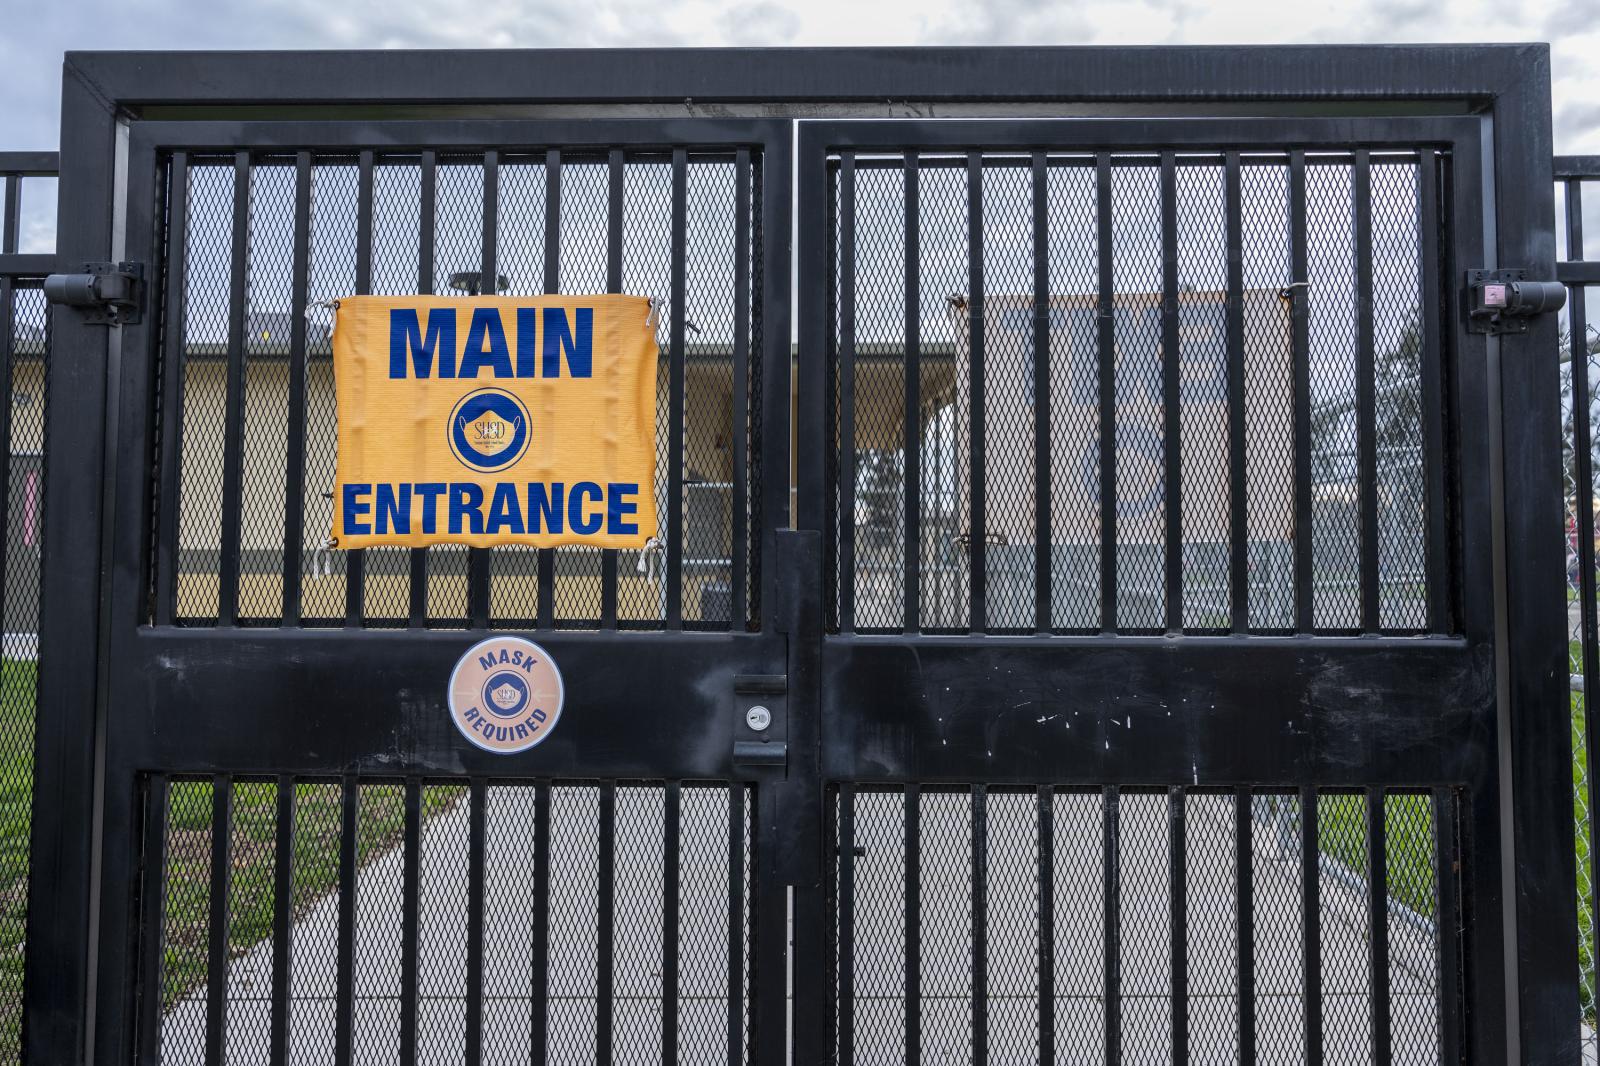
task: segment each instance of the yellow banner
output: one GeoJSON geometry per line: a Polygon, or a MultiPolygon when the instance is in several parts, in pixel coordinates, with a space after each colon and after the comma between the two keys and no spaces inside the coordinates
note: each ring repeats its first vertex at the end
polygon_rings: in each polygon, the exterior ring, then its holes
{"type": "Polygon", "coordinates": [[[332,534],[334,547],[523,544],[544,547],[578,543],[608,548],[641,548],[657,529],[654,489],[657,350],[647,298],[630,296],[523,297],[356,296],[338,300],[333,341],[338,435],[332,534]]]}

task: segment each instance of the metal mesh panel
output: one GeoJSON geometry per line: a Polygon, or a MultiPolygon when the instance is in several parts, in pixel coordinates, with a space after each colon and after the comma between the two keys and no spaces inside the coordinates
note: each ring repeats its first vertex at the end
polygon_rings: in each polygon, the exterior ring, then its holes
{"type": "Polygon", "coordinates": [[[1050,857],[1052,896],[1056,917],[1052,946],[1055,1000],[1054,1044],[1058,1058],[1064,1061],[1103,1061],[1105,1053],[1104,962],[1105,940],[1109,932],[1105,918],[1104,849],[1093,845],[1101,840],[1105,824],[1105,810],[1100,792],[1056,792],[1052,797],[1053,834],[1056,845],[1050,857]],[[1063,846],[1064,842],[1080,842],[1081,846],[1063,846]],[[1074,920],[1060,920],[1069,914],[1074,920]]]}
{"type": "MultiPolygon", "coordinates": [[[[419,286],[421,179],[420,168],[409,161],[373,167],[373,201],[371,265],[371,293],[402,295],[422,291],[419,286]]],[[[410,551],[402,548],[373,548],[364,550],[363,610],[369,625],[403,624],[409,614],[410,588],[410,551]]],[[[441,279],[434,278],[433,290],[442,289],[441,279]]]]}
{"type": "Polygon", "coordinates": [[[466,1035],[466,991],[467,909],[463,902],[469,874],[468,833],[472,799],[465,785],[426,785],[423,796],[447,814],[430,826],[421,843],[420,857],[418,1044],[446,1060],[457,1061],[464,1055],[466,1035]]]}
{"type": "Polygon", "coordinates": [[[219,609],[218,571],[221,541],[221,510],[227,382],[227,348],[235,173],[231,161],[190,166],[188,187],[189,239],[185,269],[184,375],[181,417],[182,437],[179,482],[177,617],[199,621],[215,620],[219,609]]]}
{"type": "Polygon", "coordinates": [[[549,1062],[574,1065],[593,1062],[597,1034],[599,930],[599,890],[600,788],[587,786],[553,788],[551,800],[551,869],[549,909],[551,928],[565,930],[563,937],[552,937],[549,962],[549,1062]]]}
{"type": "Polygon", "coordinates": [[[1251,889],[1253,905],[1252,967],[1255,978],[1255,1038],[1259,1062],[1289,1065],[1305,1062],[1304,939],[1303,887],[1300,857],[1301,815],[1299,796],[1291,794],[1258,794],[1251,797],[1252,853],[1251,889]]]}
{"type": "Polygon", "coordinates": [[[1173,1014],[1181,1006],[1191,1060],[1230,1063],[1241,1056],[1247,1007],[1255,1062],[1288,1064],[1306,1061],[1304,866],[1313,866],[1320,970],[1310,977],[1320,1005],[1323,1062],[1372,1062],[1374,1051],[1372,968],[1375,939],[1387,946],[1389,1007],[1384,1019],[1395,1063],[1437,1062],[1445,1042],[1439,1023],[1442,997],[1460,994],[1440,981],[1440,937],[1459,937],[1459,914],[1441,915],[1436,871],[1442,867],[1434,819],[1455,817],[1449,800],[1424,791],[1380,795],[1388,896],[1376,930],[1367,898],[1367,795],[1328,793],[1317,795],[1318,831],[1308,838],[1296,795],[1210,790],[1048,791],[1052,849],[1042,856],[1035,791],[930,789],[863,786],[836,792],[832,824],[839,835],[832,890],[838,1005],[837,1056],[845,1062],[905,1062],[909,883],[919,891],[919,999],[923,1061],[968,1061],[983,1024],[989,1062],[1031,1061],[1037,1056],[1039,952],[1050,951],[1054,978],[1054,1055],[1059,1062],[1104,1060],[1108,1025],[1118,1038],[1117,1062],[1166,1062],[1173,1056],[1173,1014]],[[1041,868],[1049,878],[1053,941],[1042,944],[1041,868]],[[1180,981],[1175,976],[1174,933],[1186,964],[1180,981]],[[1248,827],[1250,864],[1244,865],[1240,827],[1248,827]],[[907,871],[910,844],[919,846],[919,864],[907,871]],[[1249,918],[1248,940],[1241,941],[1240,913],[1249,918]],[[1247,887],[1249,907],[1240,912],[1241,886],[1247,887]]]}
{"type": "Polygon", "coordinates": [[[1227,404],[1229,391],[1226,315],[1227,257],[1225,230],[1225,188],[1223,168],[1214,162],[1176,167],[1175,182],[1180,379],[1181,522],[1183,562],[1183,627],[1192,630],[1223,630],[1231,623],[1229,560],[1229,520],[1234,503],[1230,496],[1227,404]]]}
{"type": "Polygon", "coordinates": [[[1115,439],[1117,562],[1116,623],[1121,630],[1157,629],[1164,625],[1163,544],[1165,526],[1162,474],[1165,452],[1162,424],[1161,326],[1158,300],[1151,298],[1162,290],[1159,174],[1153,164],[1114,168],[1111,192],[1115,255],[1113,265],[1117,421],[1115,439]]]}
{"type": "Polygon", "coordinates": [[[954,401],[959,329],[955,299],[967,292],[968,231],[966,219],[967,174],[947,161],[926,160],[920,177],[919,218],[921,314],[922,394],[929,409],[922,444],[922,511],[921,610],[923,629],[966,629],[971,568],[970,555],[960,537],[968,526],[970,479],[963,474],[965,426],[959,424],[954,401]]]}
{"type": "Polygon", "coordinates": [[[985,622],[989,631],[1033,630],[1035,619],[1034,520],[1035,500],[1033,309],[1031,295],[1033,284],[1031,172],[1019,166],[995,166],[984,170],[982,256],[984,276],[984,407],[981,425],[985,451],[984,474],[986,483],[985,622]]]}
{"type": "Polygon", "coordinates": [[[1188,1019],[1188,1044],[1193,1055],[1201,1061],[1229,1062],[1238,1059],[1239,1033],[1239,995],[1237,901],[1239,851],[1235,825],[1236,797],[1231,794],[1190,794],[1183,798],[1184,838],[1184,893],[1186,928],[1188,1019]]]}
{"type": "Polygon", "coordinates": [[[200,1062],[214,1037],[228,1062],[266,1061],[273,1053],[276,1019],[284,1020],[289,1061],[329,1061],[346,1045],[356,1063],[389,1063],[401,1058],[404,1018],[414,1011],[418,1062],[460,1062],[474,1039],[487,1063],[528,1062],[536,1040],[551,1062],[661,1062],[667,1041],[676,1040],[678,1062],[720,1063],[749,1056],[751,1005],[752,792],[727,784],[486,785],[483,867],[474,871],[470,846],[473,792],[460,780],[420,785],[419,855],[413,869],[404,842],[408,785],[382,781],[280,783],[221,779],[168,783],[160,861],[145,877],[160,905],[161,994],[146,1016],[158,1029],[161,1062],[200,1062]],[[468,898],[479,877],[483,892],[482,986],[467,987],[472,955],[468,898]],[[213,959],[213,905],[220,905],[226,946],[213,959]],[[549,893],[536,894],[538,853],[549,855],[549,893]],[[549,795],[549,840],[536,837],[541,793],[549,795]],[[217,788],[228,788],[228,826],[215,825],[217,788]],[[677,1026],[664,1027],[665,991],[676,989],[677,1026]],[[467,1031],[474,998],[482,1006],[482,1031],[467,1031]],[[292,817],[293,839],[278,841],[279,816],[292,817]],[[288,943],[276,940],[280,906],[286,911],[288,943]],[[668,940],[668,899],[675,899],[676,938],[668,940]],[[225,861],[217,865],[215,832],[226,832],[225,861]],[[407,928],[416,929],[414,971],[409,970],[407,928]],[[341,881],[346,852],[353,849],[353,881],[341,881]],[[411,912],[406,885],[416,877],[416,910],[411,912]],[[287,872],[276,869],[284,845],[292,858],[287,872]],[[274,972],[280,950],[290,962],[285,974],[274,972]],[[416,973],[416,1000],[407,992],[407,973],[416,973]],[[543,1030],[531,1028],[538,1010],[547,1018],[543,1030]],[[289,895],[276,898],[285,873],[289,895]]]}
{"type": "Polygon", "coordinates": [[[710,358],[712,352],[732,351],[734,336],[734,270],[737,254],[734,229],[735,169],[732,160],[702,161],[688,167],[686,178],[686,288],[684,313],[688,322],[685,382],[684,438],[681,444],[684,485],[682,592],[685,618],[711,628],[728,627],[732,602],[732,509],[734,505],[731,359],[710,358]]]}
{"type": "Polygon", "coordinates": [[[985,798],[985,835],[990,844],[986,849],[984,876],[988,887],[985,900],[986,949],[987,1049],[990,1062],[1035,1061],[1038,1056],[1039,1009],[1037,967],[1040,935],[1038,882],[1039,876],[1037,793],[990,791],[985,798]]]}
{"type": "Polygon", "coordinates": [[[855,469],[855,568],[844,580],[854,580],[856,628],[864,630],[899,630],[904,626],[905,474],[904,406],[906,397],[905,360],[894,357],[905,350],[905,250],[903,239],[905,212],[905,176],[903,170],[873,167],[857,170],[855,264],[858,294],[855,320],[853,441],[840,440],[840,448],[853,449],[855,469]]]}
{"type": "Polygon", "coordinates": [[[1118,816],[1118,843],[1121,1027],[1121,1043],[1126,1057],[1170,1061],[1173,1036],[1171,1023],[1170,884],[1167,796],[1160,794],[1125,794],[1120,797],[1118,816]]]}
{"type": "Polygon", "coordinates": [[[15,1061],[20,1053],[24,958],[29,890],[31,814],[43,570],[42,545],[45,487],[44,415],[48,405],[49,359],[48,319],[41,289],[0,290],[0,299],[10,298],[10,308],[0,308],[0,323],[9,309],[9,336],[0,336],[0,351],[6,355],[5,394],[9,420],[8,463],[6,478],[3,589],[3,647],[0,651],[0,801],[8,817],[0,870],[0,929],[0,1061],[15,1061]]]}
{"type": "Polygon", "coordinates": [[[614,1060],[620,1064],[660,1063],[661,1059],[660,1031],[662,1006],[663,896],[664,851],[661,830],[664,817],[664,795],[659,787],[635,786],[616,789],[616,871],[613,942],[613,1008],[611,1037],[614,1060]]]}
{"type": "MultiPolygon", "coordinates": [[[[746,605],[755,591],[757,466],[747,463],[747,484],[734,486],[733,382],[736,170],[731,154],[687,156],[685,422],[680,447],[669,450],[666,352],[658,370],[657,493],[664,537],[669,457],[684,473],[682,614],[691,629],[732,626],[733,507],[743,497],[746,605]]],[[[287,470],[295,196],[294,161],[275,155],[252,160],[242,318],[246,374],[241,414],[239,615],[247,625],[281,622],[287,470]]],[[[231,304],[235,159],[193,158],[189,166],[178,505],[178,538],[175,615],[184,624],[213,624],[224,605],[217,584],[227,521],[223,508],[231,304]]],[[[344,624],[348,554],[328,548],[336,436],[330,309],[321,303],[356,291],[359,170],[355,157],[314,157],[310,211],[307,347],[300,603],[304,625],[344,624]]],[[[563,157],[561,203],[546,203],[547,169],[544,157],[509,156],[498,169],[497,267],[514,292],[544,292],[549,211],[559,210],[561,291],[598,293],[609,288],[610,156],[590,152],[563,157]]],[[[372,179],[371,289],[379,294],[417,291],[425,240],[432,248],[432,291],[443,291],[451,274],[479,271],[483,256],[485,163],[475,154],[441,156],[434,171],[433,232],[421,234],[425,162],[416,155],[377,156],[372,179]]],[[[662,300],[659,324],[663,347],[670,328],[673,169],[668,156],[628,152],[624,167],[622,289],[662,300]]],[[[373,628],[408,624],[465,625],[468,605],[467,550],[445,545],[428,551],[425,618],[412,619],[411,561],[405,548],[363,551],[362,624],[373,628]]],[[[553,612],[558,626],[596,628],[602,615],[601,552],[565,547],[554,552],[553,612]]],[[[495,625],[526,628],[538,613],[538,552],[508,547],[492,553],[489,612],[495,625]]],[[[660,625],[665,616],[664,552],[656,549],[619,558],[618,616],[635,627],[660,625]]],[[[746,263],[750,313],[742,340],[751,352],[744,372],[747,458],[754,458],[760,357],[753,344],[759,317],[759,284],[746,263]]],[[[753,212],[745,255],[756,255],[759,216],[753,212]]]]}
{"type": "MultiPolygon", "coordinates": [[[[657,368],[657,404],[669,399],[668,325],[677,310],[671,305],[671,274],[672,184],[671,165],[663,162],[640,162],[625,169],[623,236],[623,291],[651,295],[657,303],[657,341],[662,355],[657,368]]],[[[642,553],[625,553],[619,562],[618,619],[659,625],[665,617],[665,561],[662,553],[648,550],[642,553]]],[[[666,410],[658,410],[656,429],[656,468],[655,487],[658,520],[657,539],[665,539],[668,517],[667,497],[668,465],[672,459],[666,410]]]]}
{"type": "Polygon", "coordinates": [[[1393,1061],[1400,1064],[1435,1063],[1439,1038],[1439,973],[1438,942],[1434,932],[1439,915],[1436,868],[1431,860],[1437,849],[1432,811],[1426,795],[1392,794],[1384,798],[1386,880],[1388,892],[1389,998],[1393,1061]]]}
{"type": "MultiPolygon", "coordinates": [[[[1239,295],[1230,305],[1227,162],[1221,154],[1175,156],[1174,178],[1181,503],[1167,500],[1162,172],[1156,155],[1110,154],[1110,203],[1099,204],[1095,159],[1060,154],[1047,158],[1045,245],[1034,247],[1028,160],[995,152],[982,155],[982,234],[971,234],[967,156],[920,155],[918,190],[919,417],[920,626],[934,632],[969,628],[973,478],[983,479],[986,629],[1024,632],[1034,625],[1032,588],[1040,565],[1051,574],[1050,627],[1058,631],[1098,630],[1101,491],[1098,221],[1109,210],[1115,407],[1116,629],[1135,632],[1164,629],[1168,613],[1165,565],[1168,506],[1182,506],[1182,627],[1196,633],[1232,628],[1232,517],[1235,506],[1245,509],[1246,629],[1295,630],[1296,406],[1309,405],[1312,578],[1312,630],[1344,632],[1361,628],[1362,496],[1358,450],[1356,274],[1358,237],[1351,153],[1313,154],[1306,166],[1308,279],[1292,279],[1289,156],[1250,153],[1240,157],[1239,295]],[[1050,297],[1050,545],[1036,548],[1033,401],[1033,264],[1042,254],[1050,297]],[[969,271],[983,270],[982,411],[972,440],[971,402],[978,395],[969,271]],[[1243,440],[1233,455],[1230,314],[1241,323],[1243,440]],[[1308,301],[1310,395],[1295,387],[1294,299],[1308,301]],[[1243,467],[1244,499],[1232,500],[1235,465],[1243,467]]],[[[907,401],[904,157],[865,155],[853,159],[851,230],[843,231],[844,157],[830,167],[832,392],[842,451],[829,457],[836,549],[831,555],[834,620],[868,632],[904,630],[904,406],[907,401]]],[[[1422,281],[1421,206],[1415,157],[1387,154],[1372,160],[1371,215],[1375,381],[1378,627],[1412,633],[1427,629],[1425,461],[1422,412],[1446,398],[1422,396],[1422,281]]]]}
{"type": "Polygon", "coordinates": [[[1046,177],[1050,241],[1049,292],[1081,295],[1067,311],[1066,329],[1050,329],[1050,380],[1052,399],[1050,432],[1051,526],[1056,542],[1052,545],[1051,622],[1054,628],[1080,631],[1098,629],[1100,622],[1100,526],[1098,508],[1084,503],[1099,498],[1101,429],[1098,405],[1098,335],[1094,305],[1088,295],[1096,292],[1099,254],[1098,205],[1095,170],[1081,165],[1051,167],[1046,177]]]}
{"type": "Polygon", "coordinates": [[[168,1063],[203,1061],[208,1007],[205,987],[209,944],[208,919],[212,889],[212,785],[208,782],[185,781],[172,784],[168,798],[166,860],[163,882],[163,945],[161,1058],[168,1063]]]}
{"type": "Polygon", "coordinates": [[[241,620],[275,623],[282,615],[287,436],[288,352],[291,317],[295,172],[293,166],[275,164],[255,167],[251,183],[245,326],[245,378],[243,447],[238,610],[241,620]]]}
{"type": "Polygon", "coordinates": [[[1346,1058],[1356,1061],[1370,1061],[1372,1044],[1370,959],[1364,934],[1369,890],[1364,797],[1348,795],[1320,795],[1317,810],[1320,858],[1325,875],[1319,881],[1324,1041],[1346,1049],[1346,1058]]]}
{"type": "Polygon", "coordinates": [[[1288,630],[1294,627],[1295,600],[1293,559],[1295,450],[1292,401],[1295,394],[1289,304],[1276,293],[1292,280],[1288,168],[1281,158],[1242,167],[1240,176],[1241,270],[1244,293],[1246,442],[1246,513],[1248,548],[1248,614],[1251,630],[1288,630]]]}
{"type": "Polygon", "coordinates": [[[346,611],[346,552],[329,550],[327,545],[332,523],[332,490],[337,431],[332,360],[333,312],[323,303],[355,292],[358,168],[348,162],[319,161],[313,168],[310,226],[310,260],[308,277],[306,433],[303,488],[304,500],[302,531],[302,612],[307,624],[341,624],[346,611]]]}
{"type": "Polygon", "coordinates": [[[1422,415],[1422,321],[1417,164],[1409,162],[1375,162],[1371,168],[1373,305],[1375,345],[1375,413],[1377,464],[1376,503],[1378,516],[1379,626],[1385,629],[1421,630],[1427,627],[1425,532],[1427,525],[1422,415]]]}
{"type": "Polygon", "coordinates": [[[317,782],[295,784],[291,908],[290,966],[287,1013],[291,1060],[331,1061],[334,1055],[337,980],[338,882],[342,836],[340,787],[335,784],[317,782]]]}
{"type": "Polygon", "coordinates": [[[1313,517],[1314,625],[1320,629],[1356,630],[1361,624],[1360,584],[1361,524],[1359,511],[1357,393],[1357,328],[1354,302],[1348,297],[1356,290],[1352,168],[1347,162],[1308,163],[1306,169],[1309,329],[1311,388],[1311,470],[1313,486],[1313,517]]]}

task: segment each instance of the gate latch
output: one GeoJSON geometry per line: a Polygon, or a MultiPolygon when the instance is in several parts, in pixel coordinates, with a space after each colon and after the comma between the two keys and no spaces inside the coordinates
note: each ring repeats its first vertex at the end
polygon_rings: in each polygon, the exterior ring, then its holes
{"type": "Polygon", "coordinates": [[[46,277],[43,288],[47,302],[81,309],[85,322],[117,326],[136,324],[141,321],[144,290],[144,271],[142,262],[95,262],[84,264],[83,272],[74,274],[53,274],[46,277]]]}
{"type": "Polygon", "coordinates": [[[1468,332],[1489,335],[1518,334],[1527,332],[1529,318],[1541,314],[1558,312],[1566,303],[1566,287],[1556,281],[1529,281],[1525,270],[1516,269],[1491,271],[1479,269],[1466,272],[1468,332]]]}

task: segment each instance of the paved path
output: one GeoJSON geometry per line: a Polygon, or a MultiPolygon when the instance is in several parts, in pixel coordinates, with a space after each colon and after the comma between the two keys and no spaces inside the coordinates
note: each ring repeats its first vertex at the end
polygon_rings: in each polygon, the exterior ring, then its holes
{"type": "MultiPolygon", "coordinates": [[[[923,800],[922,932],[923,1058],[928,1063],[968,1062],[971,976],[966,795],[926,793],[923,800]]],[[[1170,1062],[1165,796],[1127,796],[1122,800],[1122,1057],[1127,1063],[1170,1062]]],[[[990,1061],[1017,1062],[1033,1052],[1036,855],[1032,843],[1033,796],[991,794],[988,807],[988,971],[990,1061]]],[[[895,1063],[904,1032],[902,903],[904,876],[897,794],[858,796],[856,1003],[856,1061],[895,1063]]],[[[1188,812],[1187,885],[1191,1058],[1199,1064],[1236,1060],[1231,797],[1194,797],[1188,812]]],[[[1103,1047],[1100,811],[1097,797],[1061,797],[1056,810],[1056,1045],[1062,1061],[1083,1061],[1103,1047]]],[[[659,791],[622,789],[618,794],[615,1044],[619,1063],[658,1062],[661,860],[659,791]]],[[[563,788],[553,803],[551,1062],[592,1062],[596,942],[595,791],[563,788]]],[[[529,864],[511,827],[532,825],[532,790],[505,788],[490,793],[484,1063],[527,1062],[532,908],[527,906],[529,864]]],[[[426,824],[422,840],[420,1064],[460,1063],[463,1054],[467,809],[462,802],[426,824]]],[[[1254,825],[1255,962],[1258,1060],[1265,1064],[1303,1061],[1298,863],[1280,822],[1263,816],[1254,825]]],[[[721,1063],[725,1010],[725,814],[709,811],[704,834],[686,802],[681,922],[684,968],[680,1029],[684,1061],[721,1063]]],[[[399,924],[403,854],[396,848],[362,869],[357,913],[356,1062],[391,1063],[398,1059],[399,924]]],[[[1325,1061],[1331,1065],[1369,1061],[1365,906],[1359,884],[1330,862],[1321,875],[1325,1061]]],[[[329,895],[304,915],[294,928],[291,965],[291,1062],[325,1064],[333,1055],[337,898],[329,895]]],[[[1390,917],[1391,989],[1395,1063],[1436,1063],[1432,932],[1416,918],[1395,910],[1390,917]]],[[[264,942],[230,966],[226,1061],[237,1066],[267,1062],[272,946],[264,942]]],[[[203,987],[188,994],[164,1019],[163,1060],[170,1064],[202,1061],[207,1008],[203,987]]]]}

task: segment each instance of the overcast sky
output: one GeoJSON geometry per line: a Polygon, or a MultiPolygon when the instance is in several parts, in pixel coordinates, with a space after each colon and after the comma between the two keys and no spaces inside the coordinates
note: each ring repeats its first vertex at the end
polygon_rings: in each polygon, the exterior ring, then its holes
{"type": "MultiPolygon", "coordinates": [[[[1499,31],[1509,39],[1550,41],[1553,47],[1556,148],[1560,153],[1600,152],[1600,0],[1558,0],[1548,5],[1510,5],[1480,0],[1304,0],[1252,3],[1245,0],[1149,0],[1142,2],[1007,0],[589,0],[578,3],[537,0],[480,5],[468,13],[431,0],[81,0],[43,4],[28,0],[0,1],[0,150],[51,149],[57,146],[62,53],[68,49],[216,49],[744,45],[1301,43],[1483,41],[1499,31]]],[[[41,190],[28,213],[27,240],[41,251],[51,246],[44,199],[54,192],[41,190]]]]}

